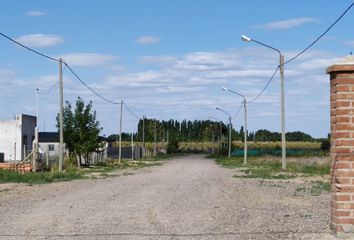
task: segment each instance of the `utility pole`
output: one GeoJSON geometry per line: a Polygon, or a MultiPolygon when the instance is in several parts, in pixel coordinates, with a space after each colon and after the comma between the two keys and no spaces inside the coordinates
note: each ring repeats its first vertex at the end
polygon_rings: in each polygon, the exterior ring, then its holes
{"type": "Polygon", "coordinates": [[[245,110],[244,115],[245,132],[244,137],[244,165],[248,164],[247,163],[247,139],[248,135],[247,120],[247,102],[245,98],[244,99],[244,112],[245,110]]]}
{"type": "Polygon", "coordinates": [[[122,145],[121,147],[122,143],[122,122],[123,106],[123,100],[121,100],[120,107],[120,122],[119,137],[119,163],[121,163],[121,157],[122,145]]]}
{"type": "Polygon", "coordinates": [[[214,154],[214,137],[215,139],[214,133],[214,129],[212,129],[212,154],[214,154]]]}
{"type": "Polygon", "coordinates": [[[230,159],[231,155],[231,128],[232,130],[231,121],[231,116],[229,116],[229,139],[228,152],[228,156],[230,159]]]}
{"type": "Polygon", "coordinates": [[[133,137],[133,133],[131,133],[131,147],[132,153],[131,160],[134,160],[134,143],[133,140],[134,142],[133,137]]]}
{"type": "Polygon", "coordinates": [[[143,115],[143,122],[142,137],[143,147],[142,156],[144,159],[145,155],[145,115],[143,115]]]}
{"type": "Polygon", "coordinates": [[[280,55],[280,66],[281,84],[281,118],[282,144],[282,169],[285,170],[286,170],[286,144],[285,125],[285,107],[284,80],[284,57],[281,53],[280,55]]]}
{"type": "Polygon", "coordinates": [[[62,65],[63,61],[62,58],[59,58],[59,83],[60,99],[60,103],[59,122],[60,127],[59,125],[60,130],[59,137],[59,172],[62,172],[63,168],[63,159],[64,151],[63,147],[64,145],[63,126],[63,86],[62,69],[62,65]]]}
{"type": "Polygon", "coordinates": [[[157,139],[157,122],[155,119],[154,128],[154,144],[153,151],[154,157],[156,157],[157,151],[157,147],[156,143],[157,139]]]}
{"type": "Polygon", "coordinates": [[[39,90],[37,87],[36,92],[36,125],[38,129],[39,127],[39,90]]]}
{"type": "Polygon", "coordinates": [[[38,133],[39,129],[38,122],[39,124],[38,117],[39,119],[38,102],[39,102],[38,99],[39,90],[37,87],[36,92],[36,121],[35,134],[35,138],[34,143],[32,143],[33,160],[32,163],[32,171],[35,172],[36,172],[37,163],[38,153],[38,147],[39,149],[38,142],[38,133]]]}

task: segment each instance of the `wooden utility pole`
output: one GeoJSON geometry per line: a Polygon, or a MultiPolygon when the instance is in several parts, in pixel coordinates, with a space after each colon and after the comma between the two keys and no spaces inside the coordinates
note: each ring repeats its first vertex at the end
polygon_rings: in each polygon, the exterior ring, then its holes
{"type": "Polygon", "coordinates": [[[63,86],[62,69],[62,65],[63,61],[60,57],[59,60],[59,85],[60,99],[60,103],[59,122],[59,145],[59,172],[62,172],[63,168],[63,156],[64,152],[63,145],[64,147],[63,141],[64,143],[63,128],[63,86]]]}

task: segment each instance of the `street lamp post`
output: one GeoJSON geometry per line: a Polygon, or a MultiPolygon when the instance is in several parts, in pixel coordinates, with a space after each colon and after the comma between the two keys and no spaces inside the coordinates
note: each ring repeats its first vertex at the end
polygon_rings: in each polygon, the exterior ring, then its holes
{"type": "Polygon", "coordinates": [[[235,94],[239,96],[243,97],[244,113],[244,125],[245,129],[244,138],[244,165],[248,164],[247,163],[247,148],[248,150],[247,143],[248,130],[247,127],[247,101],[244,95],[241,94],[232,90],[228,89],[224,87],[222,87],[223,92],[224,91],[227,91],[235,94]]]}
{"type": "Polygon", "coordinates": [[[279,55],[279,62],[280,60],[279,67],[280,71],[281,89],[281,126],[282,146],[282,169],[285,170],[286,168],[286,147],[285,126],[285,105],[284,84],[284,57],[280,51],[280,50],[251,38],[244,35],[242,35],[240,40],[247,42],[254,42],[271,49],[277,51],[279,55]]]}
{"type": "Polygon", "coordinates": [[[231,127],[232,129],[231,124],[231,115],[227,112],[224,110],[217,107],[216,108],[216,109],[223,112],[228,115],[229,125],[229,134],[228,149],[228,156],[230,159],[231,155],[231,127]]]}
{"type": "Polygon", "coordinates": [[[219,140],[219,151],[220,153],[220,149],[222,148],[222,141],[221,143],[222,139],[222,121],[214,117],[208,116],[210,119],[215,119],[213,120],[219,121],[219,138],[218,136],[219,140]]]}

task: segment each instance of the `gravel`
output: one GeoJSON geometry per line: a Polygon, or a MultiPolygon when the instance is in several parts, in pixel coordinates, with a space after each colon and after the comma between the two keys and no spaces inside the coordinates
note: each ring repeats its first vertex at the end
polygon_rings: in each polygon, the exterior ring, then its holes
{"type": "Polygon", "coordinates": [[[207,159],[202,155],[191,155],[169,160],[164,165],[134,170],[129,170],[127,174],[103,179],[79,180],[41,185],[30,186],[19,184],[0,184],[0,239],[20,240],[25,239],[71,239],[75,240],[92,239],[230,239],[336,239],[331,236],[329,227],[330,199],[328,192],[315,197],[308,191],[298,191],[311,186],[311,182],[300,179],[292,180],[268,180],[232,178],[236,170],[223,168],[215,164],[213,160],[207,159]]]}

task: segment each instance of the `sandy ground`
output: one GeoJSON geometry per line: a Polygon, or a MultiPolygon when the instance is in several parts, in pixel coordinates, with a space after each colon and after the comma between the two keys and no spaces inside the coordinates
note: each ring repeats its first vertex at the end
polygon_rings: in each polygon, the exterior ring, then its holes
{"type": "Polygon", "coordinates": [[[0,184],[0,239],[20,240],[25,239],[109,239],[255,239],[335,239],[330,235],[329,222],[329,193],[324,193],[319,196],[314,196],[310,193],[296,190],[309,184],[298,180],[289,180],[264,181],[257,179],[244,179],[232,178],[236,170],[219,167],[215,162],[200,155],[191,155],[170,160],[161,166],[132,170],[123,176],[91,180],[80,180],[33,186],[17,184],[0,184]]]}

